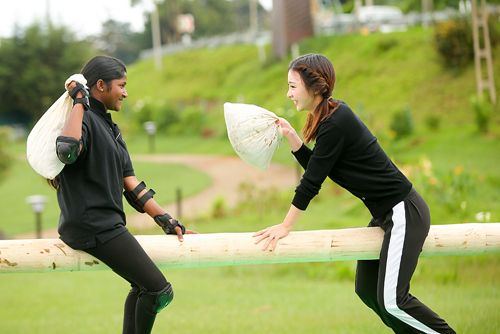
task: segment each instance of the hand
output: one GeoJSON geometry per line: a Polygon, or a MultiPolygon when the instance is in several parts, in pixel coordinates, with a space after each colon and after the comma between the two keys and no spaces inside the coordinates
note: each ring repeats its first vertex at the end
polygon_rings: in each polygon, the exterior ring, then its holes
{"type": "Polygon", "coordinates": [[[278,118],[280,119],[276,120],[276,123],[280,128],[283,135],[283,136],[287,137],[292,134],[296,134],[296,132],[295,130],[286,119],[282,118],[278,118]]]}
{"type": "MultiPolygon", "coordinates": [[[[177,226],[173,229],[175,229],[175,233],[177,236],[179,241],[181,242],[185,239],[183,239],[183,235],[181,227],[177,226]]],[[[186,229],[184,234],[198,234],[198,232],[192,230],[186,229]]]]}
{"type": "MultiPolygon", "coordinates": [[[[78,87],[77,86],[77,82],[75,81],[71,81],[67,86],[67,88],[68,92],[72,92],[74,88],[78,87]]],[[[85,95],[80,91],[79,90],[75,96],[75,98],[81,98],[85,95]]]]}
{"type": "Polygon", "coordinates": [[[286,237],[290,232],[291,228],[284,224],[279,224],[267,228],[257,232],[252,237],[257,238],[254,244],[257,244],[264,240],[265,240],[262,250],[264,251],[268,249],[271,253],[276,247],[279,239],[286,237]]]}
{"type": "Polygon", "coordinates": [[[87,86],[75,81],[71,81],[67,86],[67,89],[69,94],[73,100],[80,98],[87,97],[89,97],[89,89],[86,87],[87,86]]]}
{"type": "Polygon", "coordinates": [[[179,241],[183,242],[183,234],[187,233],[192,234],[197,233],[190,230],[186,230],[184,226],[177,220],[173,218],[168,214],[164,213],[165,214],[154,216],[154,220],[163,230],[167,234],[176,234],[179,241]]]}

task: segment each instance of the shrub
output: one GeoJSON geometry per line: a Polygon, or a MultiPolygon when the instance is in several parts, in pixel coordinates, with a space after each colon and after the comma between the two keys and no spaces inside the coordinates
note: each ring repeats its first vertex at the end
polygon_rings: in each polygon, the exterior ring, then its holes
{"type": "Polygon", "coordinates": [[[446,21],[436,24],[434,32],[434,42],[438,53],[441,57],[442,62],[446,67],[453,68],[458,68],[463,66],[472,61],[474,55],[472,34],[472,30],[470,22],[464,18],[458,18],[446,21]]]}
{"type": "Polygon", "coordinates": [[[438,130],[440,127],[441,123],[441,119],[436,115],[428,115],[425,119],[425,123],[427,127],[431,130],[438,130]]]}
{"type": "MultiPolygon", "coordinates": [[[[450,68],[457,68],[466,65],[472,61],[474,57],[474,51],[472,29],[472,25],[469,19],[463,18],[457,18],[446,21],[436,24],[434,32],[434,43],[444,65],[450,68]]],[[[500,41],[500,29],[495,16],[489,16],[488,21],[488,27],[490,38],[490,42],[493,49],[500,41]]],[[[481,40],[481,45],[484,45],[481,40]]]]}
{"type": "Polygon", "coordinates": [[[487,133],[488,131],[490,121],[492,113],[492,106],[485,98],[481,98],[473,95],[470,99],[471,104],[474,111],[476,124],[480,133],[487,133]]]}
{"type": "Polygon", "coordinates": [[[395,134],[395,138],[398,139],[405,137],[413,133],[414,129],[414,125],[411,110],[409,107],[405,107],[405,108],[395,113],[394,114],[391,123],[390,128],[395,134]]]}
{"type": "Polygon", "coordinates": [[[177,122],[173,126],[169,128],[169,132],[173,134],[194,135],[201,135],[203,131],[206,120],[206,112],[198,106],[186,106],[182,111],[178,112],[179,118],[177,122]]]}
{"type": "Polygon", "coordinates": [[[2,180],[5,175],[5,174],[9,167],[12,160],[9,157],[6,151],[8,136],[7,137],[8,132],[7,128],[4,128],[0,127],[0,181],[2,180]]]}

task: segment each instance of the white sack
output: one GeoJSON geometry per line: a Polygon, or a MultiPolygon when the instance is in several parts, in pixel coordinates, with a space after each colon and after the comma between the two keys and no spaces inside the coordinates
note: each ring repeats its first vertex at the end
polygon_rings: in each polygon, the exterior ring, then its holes
{"type": "Polygon", "coordinates": [[[255,105],[236,103],[224,103],[224,115],[229,139],[234,149],[241,159],[248,163],[261,169],[265,169],[269,166],[270,162],[282,136],[279,126],[276,122],[279,118],[273,113],[265,109],[255,105]]]}
{"type": "Polygon", "coordinates": [[[72,109],[73,103],[73,99],[68,95],[67,86],[71,81],[76,81],[86,86],[86,80],[82,74],[75,74],[66,79],[65,86],[66,91],[59,98],[44,114],[35,125],[31,131],[27,139],[27,159],[32,168],[39,174],[48,179],[54,179],[60,173],[65,165],[58,159],[56,151],[56,139],[60,134],[72,109]]]}

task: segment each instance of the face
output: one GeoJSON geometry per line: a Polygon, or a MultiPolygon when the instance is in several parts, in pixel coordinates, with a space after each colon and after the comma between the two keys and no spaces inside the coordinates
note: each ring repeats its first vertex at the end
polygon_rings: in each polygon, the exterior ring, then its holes
{"type": "Polygon", "coordinates": [[[108,110],[112,110],[119,111],[121,108],[123,100],[127,98],[128,94],[125,87],[127,83],[127,78],[126,74],[121,78],[112,80],[108,85],[104,84],[103,92],[101,95],[101,102],[105,105],[108,110]]]}
{"type": "Polygon", "coordinates": [[[313,111],[322,99],[317,95],[311,94],[307,89],[299,73],[293,70],[289,70],[288,75],[288,87],[287,96],[294,104],[298,112],[299,111],[313,111]]]}

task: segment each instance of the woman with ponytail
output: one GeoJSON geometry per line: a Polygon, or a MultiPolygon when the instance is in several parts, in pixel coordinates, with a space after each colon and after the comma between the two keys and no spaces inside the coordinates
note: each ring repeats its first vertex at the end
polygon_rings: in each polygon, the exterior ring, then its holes
{"type": "Polygon", "coordinates": [[[126,219],[123,207],[123,196],[138,211],[150,215],[166,234],[176,234],[180,242],[184,233],[192,233],[162,209],[153,198],[155,192],[137,179],[125,142],[117,125],[112,120],[109,110],[120,111],[123,101],[128,95],[126,88],[127,80],[126,68],[122,61],[108,56],[98,56],[91,59],[83,68],[81,72],[87,81],[87,86],[72,81],[69,86],[70,94],[74,100],[73,108],[56,143],[57,156],[65,165],[54,184],[57,190],[58,201],[61,211],[58,231],[62,240],[74,249],[85,251],[104,263],[129,283],[131,287],[124,304],[123,334],[147,334],[151,332],[157,313],[169,304],[173,298],[172,286],[167,280],[126,227],[126,219]]]}
{"type": "Polygon", "coordinates": [[[308,54],[293,60],[289,67],[287,97],[293,101],[297,110],[307,112],[307,119],[302,132],[305,143],[316,141],[313,149],[308,148],[291,125],[283,117],[279,121],[283,134],[287,139],[293,154],[305,171],[295,193],[291,206],[282,223],[264,229],[254,234],[256,244],[263,241],[263,250],[273,251],[281,238],[286,237],[313,197],[317,195],[324,180],[328,177],[360,199],[371,213],[372,218],[368,226],[378,226],[384,230],[384,238],[379,260],[358,260],[355,291],[365,304],[378,314],[381,320],[396,333],[456,333],[444,320],[409,293],[410,280],[416,267],[419,255],[430,227],[430,214],[426,203],[413,187],[411,183],[388,157],[370,131],[345,103],[331,98],[335,83],[335,73],[332,63],[325,57],[318,54],[308,54]]]}

